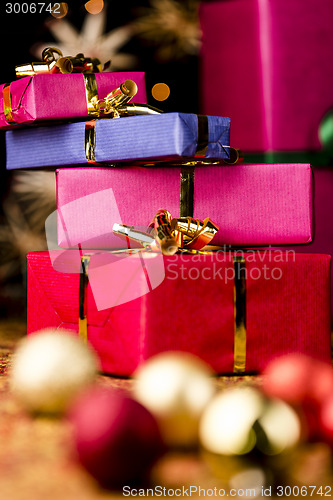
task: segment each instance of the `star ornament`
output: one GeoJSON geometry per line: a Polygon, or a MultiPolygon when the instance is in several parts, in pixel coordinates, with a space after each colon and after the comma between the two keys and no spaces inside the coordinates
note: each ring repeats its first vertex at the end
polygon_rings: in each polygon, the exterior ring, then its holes
{"type": "MultiPolygon", "coordinates": [[[[56,41],[35,44],[31,49],[32,54],[39,59],[43,50],[49,46],[53,46],[57,48],[65,55],[74,55],[78,53],[83,53],[86,57],[97,58],[103,63],[107,61],[111,60],[111,70],[114,71],[133,68],[137,62],[137,58],[133,55],[120,52],[121,48],[131,39],[134,33],[133,27],[129,24],[119,27],[105,34],[106,20],[107,20],[105,6],[98,14],[88,13],[85,18],[80,32],[66,19],[51,19],[45,22],[47,27],[54,37],[56,41]]],[[[91,0],[85,4],[86,9],[91,8],[95,5],[103,3],[98,0],[91,0]]]]}

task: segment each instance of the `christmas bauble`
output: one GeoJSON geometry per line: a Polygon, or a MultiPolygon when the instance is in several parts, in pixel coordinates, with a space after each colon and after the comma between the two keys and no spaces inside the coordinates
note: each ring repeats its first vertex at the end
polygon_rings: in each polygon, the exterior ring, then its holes
{"type": "Polygon", "coordinates": [[[27,410],[36,413],[59,414],[66,410],[70,400],[80,391],[95,380],[99,365],[95,352],[78,337],[70,332],[51,330],[44,330],[31,335],[20,343],[14,355],[10,378],[11,387],[14,393],[27,410]]]}
{"type": "Polygon", "coordinates": [[[191,446],[197,444],[198,434],[198,424],[201,413],[215,392],[215,386],[211,370],[199,359],[189,354],[178,352],[166,352],[149,359],[134,375],[136,380],[134,388],[135,397],[155,415],[159,423],[164,438],[170,446],[191,446]]]}
{"type": "Polygon", "coordinates": [[[69,417],[73,424],[74,440],[76,445],[78,460],[94,478],[104,487],[112,488],[143,483],[146,479],[153,464],[163,454],[165,447],[156,421],[149,411],[138,402],[122,392],[96,386],[95,388],[88,390],[75,401],[69,412],[69,417]]]}

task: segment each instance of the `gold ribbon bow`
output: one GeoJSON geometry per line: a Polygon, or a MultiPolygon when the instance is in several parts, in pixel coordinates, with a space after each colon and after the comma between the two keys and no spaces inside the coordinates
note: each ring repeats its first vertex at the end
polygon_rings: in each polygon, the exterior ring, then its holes
{"type": "Polygon", "coordinates": [[[95,93],[88,97],[88,111],[90,115],[94,115],[99,117],[103,115],[109,115],[110,118],[119,118],[122,114],[122,109],[136,94],[138,90],[136,83],[132,80],[127,80],[119,85],[120,86],[113,90],[103,99],[99,99],[97,93],[97,88],[95,93]]]}
{"type": "Polygon", "coordinates": [[[42,55],[43,62],[35,62],[19,65],[15,67],[17,77],[29,76],[38,74],[71,73],[94,73],[104,71],[110,64],[110,60],[105,64],[103,68],[99,59],[86,57],[81,53],[77,54],[75,57],[69,56],[64,57],[61,51],[56,48],[47,48],[43,50],[42,55]]]}
{"type": "Polygon", "coordinates": [[[209,244],[219,229],[217,225],[208,218],[203,221],[189,217],[172,218],[170,212],[164,209],[159,209],[149,226],[153,229],[152,233],[147,233],[135,230],[134,226],[129,226],[121,224],[115,224],[112,231],[120,237],[138,242],[143,246],[152,250],[156,250],[160,249],[164,255],[172,255],[177,252],[196,253],[208,244],[209,244]]]}

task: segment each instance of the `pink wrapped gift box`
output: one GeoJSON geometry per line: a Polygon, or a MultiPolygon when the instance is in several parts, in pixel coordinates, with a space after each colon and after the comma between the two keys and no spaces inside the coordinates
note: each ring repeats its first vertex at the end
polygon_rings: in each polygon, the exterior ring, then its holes
{"type": "Polygon", "coordinates": [[[187,167],[123,167],[111,168],[91,167],[59,169],[56,173],[57,189],[58,245],[63,248],[77,247],[97,249],[122,248],[123,242],[111,232],[115,222],[146,229],[159,209],[164,207],[175,217],[191,215],[202,220],[208,217],[218,225],[220,229],[211,243],[217,245],[251,246],[273,244],[277,245],[306,243],[311,241],[312,231],[312,170],[309,164],[240,164],[232,166],[196,166],[192,177],[193,199],[193,214],[189,213],[181,197],[188,184],[187,167]]]}
{"type": "Polygon", "coordinates": [[[4,91],[6,83],[0,86],[0,128],[9,129],[20,125],[32,123],[36,121],[41,122],[48,120],[65,120],[82,119],[88,115],[85,78],[96,78],[97,89],[99,99],[103,99],[113,90],[126,80],[132,80],[138,85],[138,91],[132,102],[147,103],[144,72],[107,72],[105,73],[96,73],[92,75],[85,75],[81,73],[63,74],[43,74],[25,77],[14,81],[10,83],[10,97],[13,122],[6,121],[4,91]]]}
{"type": "MultiPolygon", "coordinates": [[[[249,252],[236,256],[232,252],[166,256],[146,253],[118,255],[109,252],[91,253],[87,272],[89,279],[83,298],[86,304],[86,334],[89,342],[100,356],[103,372],[119,375],[130,375],[145,360],[158,353],[171,350],[186,351],[200,357],[218,373],[241,373],[261,371],[274,357],[293,352],[303,353],[330,363],[330,256],[274,252],[249,252]]],[[[49,327],[78,332],[82,287],[80,293],[80,251],[35,252],[28,254],[28,311],[27,322],[28,334],[49,327]]]]}
{"type": "Polygon", "coordinates": [[[233,125],[233,142],[244,151],[286,151],[319,150],[321,146],[318,135],[318,129],[324,115],[333,108],[333,66],[329,62],[333,56],[333,0],[289,0],[285,2],[278,0],[225,0],[216,2],[201,2],[200,13],[202,36],[201,68],[202,90],[202,112],[209,114],[222,114],[231,118],[233,125]]]}

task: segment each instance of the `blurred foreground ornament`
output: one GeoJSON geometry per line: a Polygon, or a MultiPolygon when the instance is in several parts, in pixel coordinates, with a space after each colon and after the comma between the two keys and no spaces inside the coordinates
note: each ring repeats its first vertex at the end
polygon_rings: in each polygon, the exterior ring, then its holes
{"type": "Polygon", "coordinates": [[[303,417],[308,439],[317,440],[327,439],[329,443],[331,439],[329,428],[333,423],[329,424],[326,418],[322,419],[322,412],[329,412],[328,407],[330,399],[333,393],[333,369],[330,365],[300,354],[290,354],[274,359],[266,368],[263,374],[263,389],[266,394],[271,397],[277,397],[293,405],[303,417]],[[327,403],[327,410],[323,409],[327,403]],[[321,422],[324,426],[321,430],[321,422]]]}
{"type": "Polygon", "coordinates": [[[76,336],[69,332],[49,329],[37,332],[21,342],[15,353],[11,373],[10,383],[14,394],[27,410],[33,413],[54,415],[61,414],[66,410],[72,398],[94,381],[96,377],[99,365],[95,352],[86,345],[76,336]]]}
{"type": "Polygon", "coordinates": [[[253,449],[256,443],[256,436],[253,426],[263,412],[264,404],[263,396],[257,390],[247,387],[245,388],[233,389],[221,392],[214,398],[205,410],[201,419],[199,433],[201,442],[205,449],[217,454],[226,455],[240,455],[248,453],[253,449]]]}
{"type": "Polygon", "coordinates": [[[290,464],[288,458],[298,446],[301,441],[301,424],[297,413],[287,404],[276,399],[268,399],[257,388],[244,386],[229,389],[222,391],[215,396],[205,410],[200,421],[199,436],[202,447],[202,455],[216,477],[223,481],[230,488],[240,488],[244,490],[252,490],[254,496],[271,496],[275,484],[283,484],[283,476],[280,472],[285,470],[286,463],[290,464]]]}
{"type": "Polygon", "coordinates": [[[319,423],[322,430],[323,435],[331,446],[333,446],[333,391],[328,398],[324,400],[319,414],[319,423]]]}
{"type": "Polygon", "coordinates": [[[216,395],[208,405],[200,419],[199,436],[203,451],[203,455],[211,466],[214,473],[229,483],[234,475],[253,469],[260,469],[261,473],[266,475],[270,473],[266,466],[268,457],[272,457],[291,451],[301,440],[301,423],[297,413],[288,405],[281,400],[265,398],[258,389],[250,387],[239,387],[222,391],[216,395]]]}
{"type": "Polygon", "coordinates": [[[146,408],[128,396],[118,391],[96,386],[82,394],[74,403],[68,414],[73,425],[74,439],[79,461],[86,469],[102,486],[110,488],[122,487],[128,485],[144,483],[148,478],[150,470],[158,458],[164,453],[165,449],[156,420],[146,408]]]}
{"type": "Polygon", "coordinates": [[[135,397],[154,414],[158,421],[163,436],[167,444],[174,446],[186,447],[196,445],[198,437],[198,422],[201,414],[215,392],[215,386],[210,369],[202,362],[190,354],[170,351],[155,356],[144,363],[134,375],[135,380],[134,391],[135,397]]]}
{"type": "Polygon", "coordinates": [[[304,400],[308,390],[308,385],[312,376],[312,360],[306,356],[297,354],[290,354],[290,355],[279,357],[273,360],[266,368],[263,374],[263,387],[264,391],[268,396],[280,398],[290,403],[297,404],[304,400]]]}

